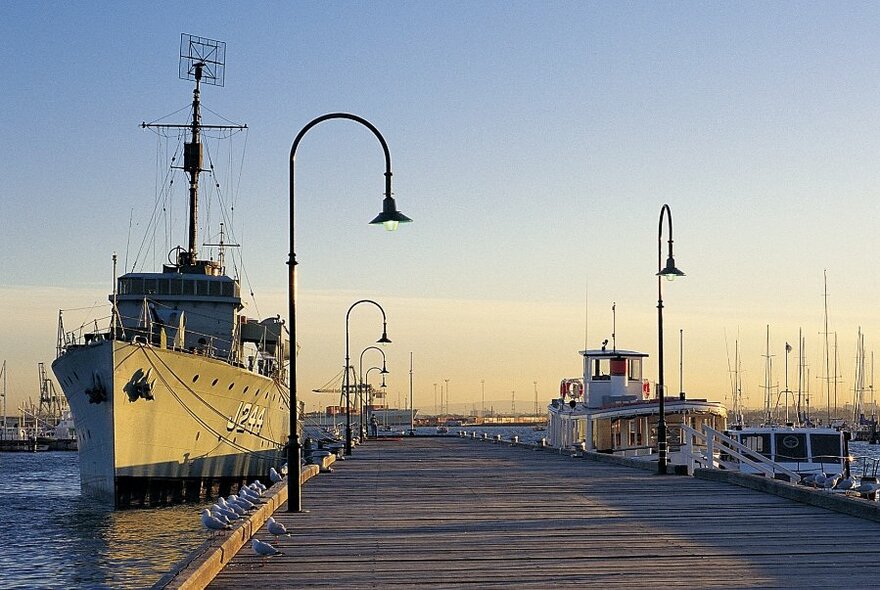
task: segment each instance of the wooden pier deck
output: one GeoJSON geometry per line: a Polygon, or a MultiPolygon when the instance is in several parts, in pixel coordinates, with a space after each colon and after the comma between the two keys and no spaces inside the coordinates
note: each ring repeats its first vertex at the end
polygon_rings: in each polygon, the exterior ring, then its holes
{"type": "Polygon", "coordinates": [[[404,588],[408,587],[533,588],[581,587],[622,588],[877,588],[880,584],[880,523],[864,520],[729,484],[679,476],[658,477],[646,471],[487,442],[450,437],[371,442],[356,448],[354,455],[334,465],[334,473],[317,477],[303,487],[303,504],[309,513],[287,514],[285,505],[274,516],[295,534],[276,543],[263,528],[255,536],[273,543],[286,554],[262,563],[246,544],[213,581],[210,588],[404,588]]]}

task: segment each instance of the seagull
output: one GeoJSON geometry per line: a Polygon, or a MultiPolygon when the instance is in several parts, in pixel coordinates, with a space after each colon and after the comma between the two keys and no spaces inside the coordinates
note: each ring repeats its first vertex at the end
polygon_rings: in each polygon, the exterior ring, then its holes
{"type": "Polygon", "coordinates": [[[841,480],[838,484],[836,489],[845,490],[850,490],[854,488],[854,483],[853,478],[849,477],[841,480]]]}
{"type": "Polygon", "coordinates": [[[259,500],[261,494],[247,487],[242,487],[239,491],[238,496],[253,501],[259,500]]]}
{"type": "Polygon", "coordinates": [[[207,529],[214,531],[226,530],[231,528],[231,526],[228,522],[224,522],[211,514],[210,510],[206,508],[201,514],[201,524],[207,529]]]}
{"type": "Polygon", "coordinates": [[[285,475],[287,475],[288,471],[288,465],[289,464],[285,463],[281,466],[280,470],[280,474],[284,476],[285,475]]]}
{"type": "Polygon", "coordinates": [[[256,538],[254,538],[251,543],[253,551],[262,558],[264,563],[266,558],[278,555],[284,555],[274,547],[268,543],[260,541],[256,538]]]}
{"type": "Polygon", "coordinates": [[[243,508],[249,510],[255,508],[255,504],[246,498],[242,496],[238,496],[235,502],[243,508]]]}
{"type": "Polygon", "coordinates": [[[258,480],[255,480],[248,486],[257,491],[264,492],[267,490],[267,487],[258,480]]]}
{"type": "Polygon", "coordinates": [[[212,513],[220,514],[226,517],[230,521],[234,521],[240,518],[239,514],[232,509],[221,506],[218,504],[214,504],[212,507],[212,513]]]}
{"type": "Polygon", "coordinates": [[[815,478],[814,479],[814,484],[817,488],[823,486],[827,478],[826,474],[819,472],[821,473],[816,474],[815,478]]]}
{"type": "Polygon", "coordinates": [[[840,480],[841,476],[839,474],[826,478],[822,485],[826,489],[833,489],[837,484],[840,480]]]}
{"type": "Polygon", "coordinates": [[[233,510],[239,514],[243,516],[247,514],[248,507],[244,502],[250,503],[243,499],[231,494],[227,500],[227,505],[233,510]]]}
{"type": "Polygon", "coordinates": [[[276,471],[274,467],[271,467],[269,473],[269,477],[272,482],[275,483],[282,481],[283,477],[280,475],[278,471],[276,471]]]}
{"type": "Polygon", "coordinates": [[[292,533],[288,532],[286,528],[283,524],[276,521],[273,517],[269,517],[267,524],[267,529],[270,534],[274,535],[277,541],[280,535],[292,536],[292,533]]]}

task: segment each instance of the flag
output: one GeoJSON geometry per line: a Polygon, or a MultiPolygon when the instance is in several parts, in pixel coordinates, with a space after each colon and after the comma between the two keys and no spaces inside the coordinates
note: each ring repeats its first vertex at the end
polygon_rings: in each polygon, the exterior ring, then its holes
{"type": "Polygon", "coordinates": [[[791,352],[792,350],[792,346],[788,343],[786,341],[785,350],[787,352],[791,352]]]}

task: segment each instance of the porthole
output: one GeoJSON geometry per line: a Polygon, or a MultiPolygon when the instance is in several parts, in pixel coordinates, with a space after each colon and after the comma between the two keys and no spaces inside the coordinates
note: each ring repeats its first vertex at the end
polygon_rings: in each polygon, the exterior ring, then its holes
{"type": "Polygon", "coordinates": [[[255,396],[259,396],[260,390],[261,389],[257,389],[255,393],[255,396]]]}
{"type": "Polygon", "coordinates": [[[232,390],[234,386],[234,382],[233,382],[228,386],[228,390],[232,390]]]}
{"type": "Polygon", "coordinates": [[[196,435],[195,440],[198,441],[200,436],[200,431],[197,431],[196,435]]]}
{"type": "Polygon", "coordinates": [[[243,390],[243,393],[246,394],[249,388],[249,386],[245,386],[243,390]]]}
{"type": "Polygon", "coordinates": [[[211,386],[213,387],[214,385],[215,387],[218,382],[218,379],[216,378],[212,381],[211,386]]]}
{"type": "Polygon", "coordinates": [[[199,375],[197,374],[193,377],[192,382],[194,383],[198,381],[199,377],[199,375]]]}

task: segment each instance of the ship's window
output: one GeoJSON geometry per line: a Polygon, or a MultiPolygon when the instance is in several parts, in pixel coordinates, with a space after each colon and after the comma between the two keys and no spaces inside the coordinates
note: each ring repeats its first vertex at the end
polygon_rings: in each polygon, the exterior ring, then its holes
{"type": "Polygon", "coordinates": [[[775,438],[775,443],[776,461],[806,460],[807,456],[806,434],[802,433],[776,433],[775,438]]]}
{"type": "Polygon", "coordinates": [[[221,296],[221,283],[217,281],[210,281],[210,296],[221,296]]]}
{"type": "Polygon", "coordinates": [[[811,434],[810,439],[812,453],[814,461],[821,462],[838,461],[842,454],[840,435],[836,433],[834,434],[811,434]]]}
{"type": "Polygon", "coordinates": [[[231,297],[235,296],[234,286],[232,282],[226,282],[222,284],[222,295],[226,297],[231,297]]]}
{"type": "Polygon", "coordinates": [[[194,383],[198,381],[199,377],[199,375],[197,374],[193,377],[192,382],[194,383]]]}
{"type": "MultiPolygon", "coordinates": [[[[239,297],[240,295],[240,288],[239,284],[236,282],[234,283],[230,283],[231,287],[230,288],[231,293],[229,294],[234,297],[239,297]]],[[[225,288],[224,291],[226,290],[225,288]]]]}
{"type": "Polygon", "coordinates": [[[610,380],[610,359],[604,358],[606,359],[594,359],[593,363],[592,380],[610,380]]]}
{"type": "Polygon", "coordinates": [[[197,294],[201,296],[205,296],[208,295],[208,282],[199,280],[196,284],[197,294]]]}
{"type": "Polygon", "coordinates": [[[184,281],[180,278],[170,279],[170,294],[175,295],[179,295],[183,294],[183,285],[184,281]]]}
{"type": "Polygon", "coordinates": [[[255,393],[255,396],[258,396],[260,392],[260,389],[257,389],[255,393]]]}
{"type": "Polygon", "coordinates": [[[168,295],[170,291],[170,285],[168,279],[160,279],[158,282],[158,288],[159,286],[158,294],[163,295],[168,295]]]}
{"type": "Polygon", "coordinates": [[[144,294],[143,278],[133,278],[129,279],[130,283],[130,287],[129,292],[131,294],[144,294]]]}
{"type": "Polygon", "coordinates": [[[183,295],[194,295],[195,289],[195,282],[191,280],[183,281],[183,295]]]}
{"type": "Polygon", "coordinates": [[[144,294],[156,294],[158,291],[158,283],[157,279],[144,279],[144,294]]]}
{"type": "Polygon", "coordinates": [[[195,440],[198,441],[200,436],[200,431],[197,431],[196,435],[195,440]]]}
{"type": "Polygon", "coordinates": [[[119,279],[117,288],[120,295],[124,295],[128,294],[129,283],[128,279],[119,279]]]}
{"type": "Polygon", "coordinates": [[[229,390],[232,390],[234,386],[234,382],[232,382],[228,387],[229,390]]]}
{"type": "Polygon", "coordinates": [[[753,451],[755,451],[769,458],[771,454],[770,443],[770,434],[743,434],[741,440],[741,444],[753,451]]]}
{"type": "Polygon", "coordinates": [[[243,390],[243,394],[246,394],[249,388],[249,386],[245,386],[243,390]]]}
{"type": "Polygon", "coordinates": [[[218,381],[218,379],[216,378],[212,381],[211,385],[212,387],[216,385],[218,381]]]}
{"type": "Polygon", "coordinates": [[[642,364],[640,358],[632,358],[628,360],[628,376],[629,380],[633,380],[640,381],[642,378],[642,364]]]}

